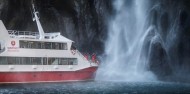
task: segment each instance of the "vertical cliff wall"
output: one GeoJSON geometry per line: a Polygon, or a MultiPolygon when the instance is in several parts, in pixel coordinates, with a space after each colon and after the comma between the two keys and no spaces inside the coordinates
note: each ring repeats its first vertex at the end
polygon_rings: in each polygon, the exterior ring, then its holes
{"type": "MultiPolygon", "coordinates": [[[[35,2],[37,9],[40,13],[40,20],[45,31],[46,32],[61,32],[61,34],[75,41],[77,47],[80,51],[85,52],[101,54],[103,52],[104,46],[104,40],[106,39],[107,29],[107,25],[106,21],[110,14],[111,16],[111,1],[99,0],[35,0],[35,2]]],[[[35,24],[32,20],[31,9],[31,0],[1,0],[0,3],[0,19],[2,19],[8,29],[25,30],[33,31],[37,31],[37,28],[35,24]]]]}

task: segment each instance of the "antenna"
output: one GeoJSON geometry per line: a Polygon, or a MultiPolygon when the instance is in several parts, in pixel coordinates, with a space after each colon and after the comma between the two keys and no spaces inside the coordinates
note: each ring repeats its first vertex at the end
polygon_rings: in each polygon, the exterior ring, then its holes
{"type": "Polygon", "coordinates": [[[38,14],[39,14],[38,10],[37,12],[35,8],[34,0],[32,0],[31,4],[32,2],[33,15],[34,15],[33,20],[33,21],[37,21],[36,22],[38,29],[40,37],[40,39],[44,39],[44,34],[45,36],[44,31],[40,22],[39,19],[38,14]]]}
{"type": "Polygon", "coordinates": [[[33,21],[35,20],[34,17],[34,15],[32,11],[32,8],[30,8],[31,14],[33,21]]]}
{"type": "Polygon", "coordinates": [[[33,21],[37,20],[35,18],[35,12],[37,12],[35,9],[34,0],[33,0],[31,1],[32,7],[31,12],[33,9],[32,18],[33,16],[33,21]]]}
{"type": "Polygon", "coordinates": [[[31,1],[32,7],[34,10],[35,12],[35,4],[34,0],[31,1]]]}

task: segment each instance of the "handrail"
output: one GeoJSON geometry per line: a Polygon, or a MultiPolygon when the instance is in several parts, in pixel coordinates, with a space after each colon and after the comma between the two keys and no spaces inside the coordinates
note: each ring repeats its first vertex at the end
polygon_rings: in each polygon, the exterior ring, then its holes
{"type": "MultiPolygon", "coordinates": [[[[25,31],[9,30],[8,31],[8,32],[11,38],[12,37],[16,37],[19,36],[17,37],[30,38],[34,38],[35,36],[35,39],[38,39],[40,36],[39,32],[25,31]]],[[[53,33],[45,33],[45,36],[43,36],[47,39],[54,38],[58,36],[59,35],[61,34],[59,32],[55,32],[53,33]]]]}
{"type": "Polygon", "coordinates": [[[24,31],[10,30],[8,30],[8,33],[11,35],[17,35],[15,36],[22,35],[28,35],[35,36],[40,34],[38,32],[24,31]]]}

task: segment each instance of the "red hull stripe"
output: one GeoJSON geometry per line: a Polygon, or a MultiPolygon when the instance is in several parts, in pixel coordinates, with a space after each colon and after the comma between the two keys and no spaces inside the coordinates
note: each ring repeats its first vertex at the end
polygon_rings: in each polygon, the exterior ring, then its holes
{"type": "Polygon", "coordinates": [[[97,69],[97,67],[91,67],[89,68],[88,68],[76,71],[62,71],[54,72],[56,71],[50,72],[0,72],[0,83],[27,83],[44,82],[59,82],[76,81],[80,81],[89,80],[94,78],[94,74],[97,69]]]}

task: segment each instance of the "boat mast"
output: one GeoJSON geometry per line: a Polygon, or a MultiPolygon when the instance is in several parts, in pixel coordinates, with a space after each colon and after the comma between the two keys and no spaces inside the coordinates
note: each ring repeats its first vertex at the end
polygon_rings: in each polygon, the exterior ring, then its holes
{"type": "Polygon", "coordinates": [[[33,21],[37,21],[36,22],[38,29],[40,37],[39,39],[44,39],[44,34],[45,36],[44,31],[39,20],[38,13],[39,15],[39,12],[35,10],[34,2],[32,0],[32,4],[33,12],[34,16],[33,21]]]}

